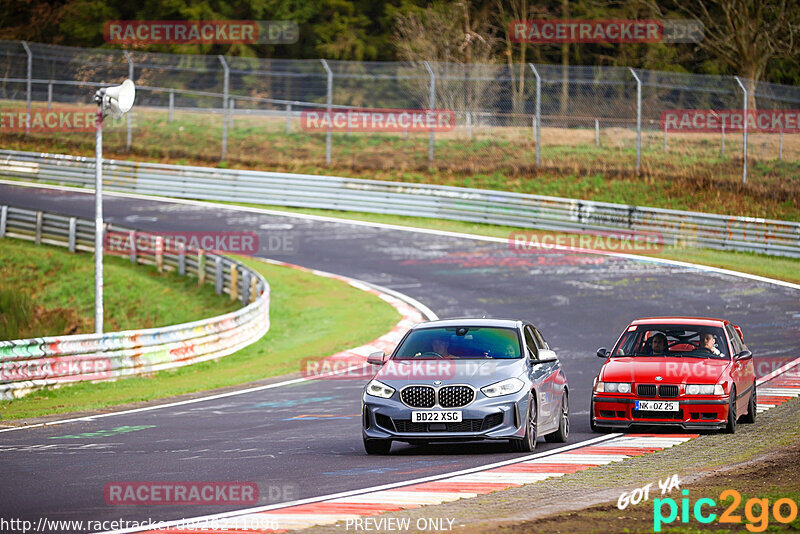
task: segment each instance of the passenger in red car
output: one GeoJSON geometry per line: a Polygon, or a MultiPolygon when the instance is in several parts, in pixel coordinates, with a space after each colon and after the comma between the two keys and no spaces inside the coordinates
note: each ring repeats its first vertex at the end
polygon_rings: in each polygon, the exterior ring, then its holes
{"type": "Polygon", "coordinates": [[[657,333],[652,337],[651,342],[651,355],[662,355],[666,352],[667,348],[667,337],[661,333],[657,333]]]}

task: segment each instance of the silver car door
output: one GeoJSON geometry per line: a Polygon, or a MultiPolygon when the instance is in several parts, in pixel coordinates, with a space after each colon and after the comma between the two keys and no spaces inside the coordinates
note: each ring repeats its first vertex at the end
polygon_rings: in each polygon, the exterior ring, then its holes
{"type": "MultiPolygon", "coordinates": [[[[542,392],[545,397],[545,402],[543,402],[543,422],[548,428],[552,425],[557,425],[559,421],[559,412],[561,392],[562,387],[557,381],[560,365],[559,361],[550,363],[545,363],[538,365],[542,370],[543,375],[542,380],[542,392]]],[[[548,345],[539,331],[534,326],[532,330],[534,338],[540,350],[550,350],[548,345]]]]}

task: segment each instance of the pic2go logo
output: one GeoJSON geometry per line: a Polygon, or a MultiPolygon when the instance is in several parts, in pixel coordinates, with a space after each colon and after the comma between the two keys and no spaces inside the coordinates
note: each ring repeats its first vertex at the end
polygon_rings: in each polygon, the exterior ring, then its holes
{"type": "MultiPolygon", "coordinates": [[[[780,498],[773,503],[770,510],[770,499],[762,498],[751,498],[744,504],[744,515],[749,523],[745,525],[746,529],[751,532],[762,532],[767,529],[770,519],[770,511],[777,522],[787,524],[795,520],[798,515],[798,505],[790,498],[780,498]]],[[[690,490],[683,490],[680,509],[682,523],[689,523],[690,517],[690,510],[699,523],[707,524],[712,522],[717,518],[717,514],[712,513],[704,514],[703,506],[716,507],[717,503],[713,499],[707,498],[698,499],[692,506],[688,497],[690,490]]],[[[663,524],[671,524],[677,519],[679,508],[675,500],[671,498],[656,498],[653,502],[654,532],[661,532],[663,524]],[[669,513],[665,516],[665,506],[669,513]]],[[[741,494],[737,490],[727,489],[720,494],[720,503],[732,499],[731,503],[719,517],[718,523],[731,523],[738,524],[742,522],[742,516],[736,513],[742,500],[741,494]]]]}

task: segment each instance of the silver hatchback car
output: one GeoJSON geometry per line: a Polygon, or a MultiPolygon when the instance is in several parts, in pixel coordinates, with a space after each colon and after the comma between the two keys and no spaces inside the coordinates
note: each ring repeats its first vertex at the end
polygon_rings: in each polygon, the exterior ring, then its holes
{"type": "Polygon", "coordinates": [[[378,351],[368,357],[369,364],[382,366],[364,389],[362,405],[363,446],[368,454],[389,454],[392,441],[421,444],[436,441],[507,440],[515,451],[528,452],[533,450],[540,435],[550,442],[565,442],[569,434],[568,384],[559,360],[536,328],[528,321],[484,318],[439,320],[415,325],[402,339],[390,356],[378,351]]]}

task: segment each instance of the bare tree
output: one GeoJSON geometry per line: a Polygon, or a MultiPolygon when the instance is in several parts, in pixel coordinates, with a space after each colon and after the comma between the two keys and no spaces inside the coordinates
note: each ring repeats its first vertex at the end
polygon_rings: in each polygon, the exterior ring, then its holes
{"type": "MultiPolygon", "coordinates": [[[[436,3],[424,9],[406,14],[398,14],[395,21],[393,40],[401,59],[410,63],[414,71],[427,72],[422,63],[428,61],[437,78],[436,89],[437,106],[460,110],[470,110],[481,109],[487,103],[493,101],[496,95],[492,88],[495,75],[496,66],[489,65],[496,51],[498,40],[487,17],[476,17],[471,11],[470,2],[464,0],[455,4],[462,12],[453,14],[453,5],[436,3]]],[[[415,83],[421,105],[427,105],[427,79],[418,76],[415,83]]]]}
{"type": "Polygon", "coordinates": [[[513,21],[525,21],[533,18],[541,10],[528,4],[528,0],[495,0],[496,13],[495,17],[498,23],[505,31],[505,56],[509,73],[512,79],[512,106],[515,113],[523,113],[526,75],[530,73],[526,72],[528,60],[527,55],[528,45],[524,42],[513,42],[509,26],[513,21]]]}
{"type": "MultiPolygon", "coordinates": [[[[741,76],[745,78],[751,107],[755,109],[755,83],[761,79],[770,60],[777,57],[788,57],[800,54],[800,11],[795,0],[676,0],[674,7],[704,25],[704,37],[699,46],[731,67],[741,76]]],[[[654,0],[647,0],[648,5],[657,13],[663,16],[662,9],[654,0]]]]}

